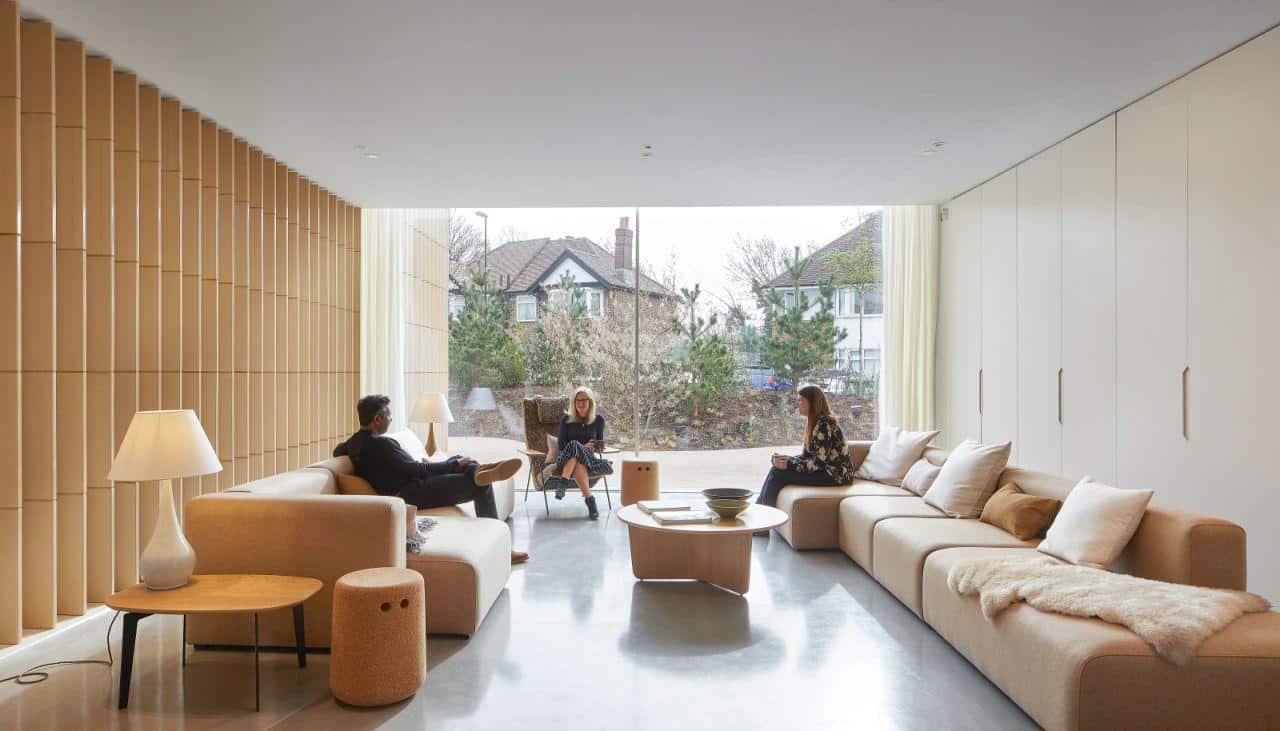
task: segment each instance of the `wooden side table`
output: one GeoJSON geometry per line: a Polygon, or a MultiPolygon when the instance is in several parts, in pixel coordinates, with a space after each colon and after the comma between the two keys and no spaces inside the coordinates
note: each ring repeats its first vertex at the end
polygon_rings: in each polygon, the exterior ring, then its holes
{"type": "Polygon", "coordinates": [[[124,612],[120,684],[118,708],[127,708],[129,694],[137,625],[139,621],[154,614],[184,614],[182,651],[184,667],[186,658],[186,614],[252,612],[254,629],[255,710],[260,710],[258,625],[258,613],[292,607],[299,668],[306,666],[306,657],[302,603],[321,590],[322,582],[316,578],[290,576],[239,574],[192,575],[186,585],[177,589],[154,591],[139,583],[114,594],[104,603],[113,609],[124,612]]]}
{"type": "Polygon", "coordinates": [[[655,460],[626,459],[621,462],[621,502],[624,507],[635,503],[641,500],[656,500],[660,498],[659,475],[659,463],[655,460]]]}

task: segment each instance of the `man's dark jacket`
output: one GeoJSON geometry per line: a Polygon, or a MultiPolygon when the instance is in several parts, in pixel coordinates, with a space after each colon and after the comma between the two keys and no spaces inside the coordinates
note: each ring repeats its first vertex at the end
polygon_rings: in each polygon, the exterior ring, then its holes
{"type": "Polygon", "coordinates": [[[395,439],[375,434],[366,430],[359,430],[333,450],[333,457],[347,456],[351,458],[357,475],[369,482],[379,495],[397,495],[406,485],[432,477],[457,472],[458,457],[439,462],[424,462],[416,460],[405,451],[395,439]]]}

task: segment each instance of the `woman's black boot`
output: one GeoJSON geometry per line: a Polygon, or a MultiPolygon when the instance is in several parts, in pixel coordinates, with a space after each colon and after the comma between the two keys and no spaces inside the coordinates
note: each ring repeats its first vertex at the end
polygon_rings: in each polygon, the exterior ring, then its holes
{"type": "Polygon", "coordinates": [[[599,513],[594,495],[585,498],[585,502],[588,509],[588,515],[589,519],[594,520],[598,519],[599,513]]]}

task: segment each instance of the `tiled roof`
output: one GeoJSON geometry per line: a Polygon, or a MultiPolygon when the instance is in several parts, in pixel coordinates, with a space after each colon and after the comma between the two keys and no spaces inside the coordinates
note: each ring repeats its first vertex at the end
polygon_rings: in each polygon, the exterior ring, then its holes
{"type": "MultiPolygon", "coordinates": [[[[856,244],[868,239],[879,257],[882,251],[882,213],[877,211],[866,218],[862,223],[821,248],[808,257],[809,264],[799,282],[800,286],[817,286],[835,275],[830,260],[830,254],[853,249],[856,244]]],[[[788,287],[793,285],[791,281],[784,272],[772,280],[765,286],[774,287],[788,287]]]]}
{"type": "MultiPolygon", "coordinates": [[[[557,239],[544,238],[510,242],[489,250],[488,267],[491,275],[502,283],[504,291],[510,293],[527,292],[567,255],[573,256],[610,288],[632,290],[632,284],[624,280],[614,268],[614,254],[586,238],[568,237],[557,239]]],[[[645,275],[640,275],[641,291],[662,295],[670,294],[662,285],[645,275]]],[[[477,263],[455,265],[450,275],[456,288],[477,263]]]]}

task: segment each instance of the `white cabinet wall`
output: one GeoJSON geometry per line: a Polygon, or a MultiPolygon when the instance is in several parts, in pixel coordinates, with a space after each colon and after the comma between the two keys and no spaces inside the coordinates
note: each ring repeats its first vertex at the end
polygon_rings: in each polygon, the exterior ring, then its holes
{"type": "Polygon", "coordinates": [[[1112,485],[1116,480],[1116,356],[1115,119],[1113,115],[1061,143],[1061,358],[1062,375],[1061,474],[1076,476],[1088,475],[1112,485]]]}
{"type": "Polygon", "coordinates": [[[936,405],[941,429],[940,444],[952,448],[964,439],[981,439],[981,425],[978,408],[978,382],[981,358],[980,296],[981,190],[973,190],[951,202],[942,229],[944,244],[941,249],[938,338],[937,342],[938,366],[935,372],[938,399],[936,405]]]}
{"type": "Polygon", "coordinates": [[[981,439],[987,443],[1014,441],[1011,459],[1017,463],[1019,452],[1017,437],[1018,352],[1017,341],[1017,169],[1003,174],[982,187],[981,206],[981,275],[979,287],[981,294],[981,387],[980,395],[981,439]]]}
{"type": "Polygon", "coordinates": [[[1275,521],[1280,514],[1275,457],[1276,425],[1280,418],[1280,391],[1276,376],[1280,360],[1280,226],[1280,136],[1276,133],[1280,124],[1280,34],[1272,32],[1188,76],[1188,342],[1189,346],[1188,475],[1164,488],[1166,499],[1243,524],[1248,532],[1250,586],[1280,602],[1280,539],[1275,521]]]}
{"type": "Polygon", "coordinates": [[[1153,489],[1159,502],[1237,521],[1248,533],[1249,589],[1280,601],[1280,536],[1274,525],[1280,510],[1273,445],[1280,414],[1280,337],[1280,226],[1275,222],[1280,205],[1280,83],[1280,30],[1273,30],[1195,71],[950,203],[942,247],[942,297],[949,309],[964,307],[964,290],[980,291],[978,332],[956,311],[939,320],[941,413],[953,446],[971,422],[964,384],[975,367],[984,373],[980,422],[983,441],[1014,440],[1014,463],[1076,478],[1087,474],[1120,487],[1153,489]],[[1062,369],[1062,422],[1056,430],[1058,385],[1055,364],[1062,369]],[[979,342],[977,363],[962,350],[979,342]],[[964,214],[978,209],[976,227],[964,214]]]}
{"type": "Polygon", "coordinates": [[[1017,167],[1017,257],[1017,332],[1016,341],[1017,363],[1017,434],[1014,440],[1020,466],[1055,473],[1060,470],[1059,380],[1060,368],[1062,286],[1060,207],[1060,150],[1056,146],[1017,167]]]}
{"type": "Polygon", "coordinates": [[[1168,484],[1186,479],[1186,445],[1182,430],[1183,402],[1182,383],[1186,360],[1186,223],[1187,219],[1186,84],[1183,79],[1117,113],[1116,233],[1117,303],[1117,417],[1119,422],[1117,480],[1124,487],[1164,490],[1168,484]]]}

